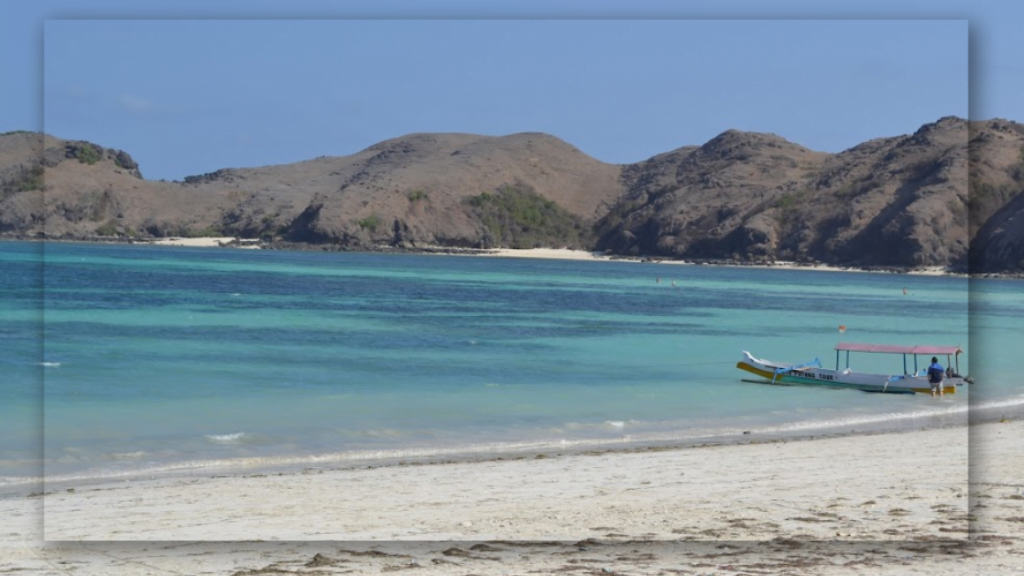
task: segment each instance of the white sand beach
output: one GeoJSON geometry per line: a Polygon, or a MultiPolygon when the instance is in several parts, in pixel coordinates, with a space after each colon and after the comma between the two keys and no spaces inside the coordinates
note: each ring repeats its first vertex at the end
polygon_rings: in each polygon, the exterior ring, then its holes
{"type": "Polygon", "coordinates": [[[178,478],[65,489],[42,496],[0,499],[0,516],[6,519],[0,542],[0,573],[65,574],[328,574],[400,571],[409,574],[609,573],[618,574],[899,574],[958,575],[972,573],[1019,575],[1024,565],[1024,451],[1019,449],[1024,422],[1016,421],[944,429],[775,442],[751,437],[750,444],[569,455],[539,454],[517,459],[328,470],[312,469],[290,474],[178,478]]]}
{"type": "Polygon", "coordinates": [[[523,258],[555,259],[572,260],[611,260],[612,258],[599,252],[592,252],[580,250],[547,248],[521,249],[500,248],[489,251],[481,255],[500,257],[523,258]]]}
{"type": "MultiPolygon", "coordinates": [[[[477,255],[498,257],[552,259],[591,261],[628,261],[648,264],[679,265],[689,266],[700,265],[690,261],[652,258],[612,256],[599,252],[592,252],[580,250],[544,248],[526,249],[513,249],[503,248],[488,251],[477,255]]],[[[769,264],[727,264],[723,263],[705,264],[711,266],[724,266],[794,270],[829,271],[866,272],[857,268],[831,266],[822,264],[800,264],[793,262],[777,261],[769,264]]],[[[939,276],[950,274],[943,266],[931,266],[906,271],[907,274],[939,276]]]]}
{"type": "Polygon", "coordinates": [[[154,245],[167,246],[200,247],[222,247],[230,244],[233,247],[258,249],[258,239],[241,239],[234,237],[207,237],[191,238],[172,237],[168,238],[160,238],[146,242],[154,245]]]}
{"type": "MultiPolygon", "coordinates": [[[[832,266],[821,264],[799,264],[794,262],[778,261],[768,264],[732,264],[720,263],[698,264],[690,261],[653,258],[613,256],[598,252],[570,249],[544,248],[522,249],[502,248],[486,250],[448,248],[441,246],[420,246],[424,251],[456,256],[464,251],[465,255],[510,258],[552,259],[582,261],[620,261],[650,264],[679,265],[687,266],[700,265],[823,271],[868,272],[858,268],[832,266]]],[[[171,237],[151,240],[144,243],[163,246],[202,247],[228,247],[254,249],[260,249],[259,239],[242,239],[234,237],[214,237],[192,238],[171,237]]],[[[907,274],[935,276],[951,275],[943,266],[931,266],[906,271],[907,274]]]]}

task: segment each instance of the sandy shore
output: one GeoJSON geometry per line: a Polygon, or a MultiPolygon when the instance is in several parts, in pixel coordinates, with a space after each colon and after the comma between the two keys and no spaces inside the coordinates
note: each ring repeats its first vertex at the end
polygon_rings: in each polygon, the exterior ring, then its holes
{"type": "Polygon", "coordinates": [[[1,500],[0,573],[73,574],[328,574],[400,571],[409,574],[510,574],[577,572],[585,574],[994,574],[1019,575],[1024,564],[1024,451],[1019,450],[1024,421],[889,434],[750,444],[574,455],[543,454],[520,459],[465,463],[443,463],[231,477],[201,477],[114,484],[1,500]]]}
{"type": "MultiPolygon", "coordinates": [[[[848,267],[840,267],[821,264],[799,264],[794,262],[778,261],[768,264],[732,264],[725,262],[712,262],[700,263],[682,260],[674,260],[646,257],[611,256],[603,253],[579,250],[547,248],[525,249],[475,249],[438,246],[421,246],[409,251],[413,253],[514,258],[549,259],[584,261],[612,261],[679,266],[697,266],[702,265],[724,267],[763,268],[771,269],[883,273],[883,271],[848,267]]],[[[195,238],[172,237],[138,241],[134,243],[164,246],[201,247],[226,247],[248,249],[259,249],[264,247],[261,240],[232,237],[209,237],[195,238]]],[[[914,275],[968,277],[968,275],[950,272],[940,265],[915,269],[902,270],[899,272],[914,275]]],[[[390,249],[384,245],[383,250],[390,249]]]]}
{"type": "Polygon", "coordinates": [[[197,247],[221,247],[229,245],[238,248],[246,248],[259,249],[258,239],[241,239],[234,237],[212,237],[190,238],[171,237],[157,239],[146,242],[153,245],[170,246],[197,247]]]}
{"type": "MultiPolygon", "coordinates": [[[[609,256],[599,252],[590,252],[581,250],[538,248],[536,249],[496,249],[479,254],[484,256],[551,259],[595,261],[599,260],[610,261],[630,261],[671,265],[700,265],[693,262],[681,260],[672,260],[636,258],[629,258],[617,256],[609,256]]],[[[778,261],[771,264],[750,264],[734,265],[719,263],[706,265],[781,269],[796,270],[833,271],[864,272],[865,270],[855,268],[830,266],[821,264],[805,265],[792,262],[778,261]]],[[[943,266],[933,266],[908,271],[905,273],[920,275],[939,276],[949,274],[943,266]]]]}

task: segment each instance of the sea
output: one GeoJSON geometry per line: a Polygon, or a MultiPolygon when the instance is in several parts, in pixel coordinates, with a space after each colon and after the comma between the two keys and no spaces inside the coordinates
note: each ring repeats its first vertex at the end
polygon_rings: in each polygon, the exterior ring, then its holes
{"type": "MultiPolygon", "coordinates": [[[[970,418],[1020,412],[1024,397],[1019,361],[1024,319],[1024,285],[1019,280],[618,261],[581,261],[477,256],[188,248],[147,245],[4,241],[0,251],[0,494],[52,486],[168,476],[232,474],[503,457],[533,457],[566,452],[751,441],[963,425],[970,418]],[[839,342],[960,345],[959,370],[976,381],[942,398],[752,383],[735,365],[745,351],[777,362],[836,364],[835,345],[839,342]]],[[[902,375],[902,356],[853,354],[852,369],[902,375]]]]}

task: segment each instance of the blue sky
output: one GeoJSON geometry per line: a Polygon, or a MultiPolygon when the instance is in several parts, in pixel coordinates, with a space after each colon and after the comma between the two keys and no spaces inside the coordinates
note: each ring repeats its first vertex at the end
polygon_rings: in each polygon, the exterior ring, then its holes
{"type": "Polygon", "coordinates": [[[680,146],[702,143],[729,128],[775,133],[816,150],[838,151],[870,138],[908,133],[945,115],[1024,120],[1024,72],[1016,60],[1024,48],[1014,23],[1024,21],[1024,9],[996,2],[832,2],[827,7],[808,2],[744,2],[523,2],[500,7],[468,2],[156,2],[148,4],[103,0],[86,4],[46,1],[0,4],[2,20],[11,24],[0,39],[9,54],[27,55],[5,65],[19,90],[0,92],[0,130],[43,130],[61,138],[84,139],[131,153],[148,179],[177,179],[222,168],[276,164],[353,153],[379,141],[414,132],[466,132],[493,135],[535,130],[556,135],[605,162],[634,162],[680,146]]]}

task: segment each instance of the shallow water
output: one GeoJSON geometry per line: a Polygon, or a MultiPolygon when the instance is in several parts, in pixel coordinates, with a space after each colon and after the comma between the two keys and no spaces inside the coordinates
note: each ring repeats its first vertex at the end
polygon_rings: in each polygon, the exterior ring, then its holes
{"type": "MultiPolygon", "coordinates": [[[[614,262],[586,262],[455,256],[256,251],[206,248],[1,242],[3,385],[0,392],[0,486],[20,484],[44,470],[51,480],[160,474],[237,465],[265,468],[391,459],[715,441],[743,434],[829,433],[942,425],[965,420],[968,406],[1014,407],[1022,402],[1020,380],[1011,368],[1024,309],[1019,282],[919,276],[614,262]],[[959,367],[980,383],[941,399],[747,383],[735,365],[744,350],[776,361],[835,363],[833,347],[840,339],[855,342],[957,344],[968,350],[959,367]]],[[[854,358],[858,370],[902,374],[902,358],[865,354],[854,358]]]]}

